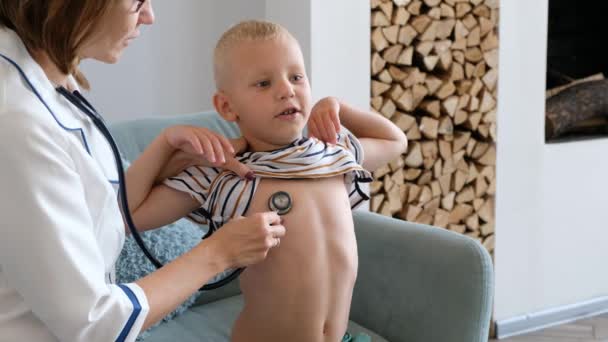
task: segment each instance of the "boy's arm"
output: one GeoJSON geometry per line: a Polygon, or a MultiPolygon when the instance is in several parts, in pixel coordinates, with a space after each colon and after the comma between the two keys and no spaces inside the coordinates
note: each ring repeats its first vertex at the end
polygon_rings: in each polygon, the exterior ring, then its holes
{"type": "Polygon", "coordinates": [[[327,139],[321,139],[330,142],[335,142],[335,134],[332,133],[332,128],[338,127],[341,124],[349,130],[359,139],[364,151],[363,167],[368,170],[374,170],[388,163],[407,151],[408,144],[406,135],[395,125],[389,120],[382,116],[372,112],[358,109],[336,99],[330,97],[322,100],[316,105],[311,116],[311,120],[316,115],[313,125],[313,131],[320,132],[321,135],[326,135],[327,139]],[[336,109],[339,111],[337,119],[331,112],[336,109]],[[316,108],[319,113],[314,113],[316,108]],[[321,119],[328,118],[335,117],[332,119],[321,119]],[[331,141],[332,135],[334,141],[331,141]]]}
{"type": "Polygon", "coordinates": [[[160,184],[153,187],[148,195],[137,209],[132,212],[132,218],[139,232],[157,228],[176,221],[184,217],[201,206],[198,201],[187,193],[171,188],[168,186],[160,184]]]}
{"type": "Polygon", "coordinates": [[[126,178],[129,208],[137,229],[141,231],[158,227],[176,220],[188,214],[193,206],[199,203],[187,194],[169,188],[165,189],[158,185],[163,179],[176,174],[188,167],[194,165],[214,166],[229,169],[242,176],[248,173],[248,168],[220,149],[228,144],[232,145],[232,149],[237,152],[246,149],[246,141],[242,139],[234,139],[227,141],[221,141],[223,137],[217,139],[221,142],[213,141],[214,133],[203,128],[187,127],[172,127],[162,132],[133,163],[126,172],[126,178]],[[194,153],[196,149],[189,142],[195,140],[202,146],[202,153],[194,153]],[[211,163],[206,159],[211,154],[220,157],[218,162],[211,163]],[[217,163],[225,158],[229,163],[217,163]],[[161,195],[168,196],[165,200],[161,195]],[[183,144],[178,144],[181,140],[183,144]]]}

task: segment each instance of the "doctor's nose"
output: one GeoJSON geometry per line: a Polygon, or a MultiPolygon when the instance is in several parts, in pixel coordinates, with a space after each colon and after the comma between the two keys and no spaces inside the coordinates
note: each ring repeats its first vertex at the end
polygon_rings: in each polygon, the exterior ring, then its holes
{"type": "Polygon", "coordinates": [[[151,0],[147,0],[144,4],[140,11],[138,20],[138,24],[142,24],[149,25],[153,24],[155,20],[155,17],[151,2],[151,0]]]}

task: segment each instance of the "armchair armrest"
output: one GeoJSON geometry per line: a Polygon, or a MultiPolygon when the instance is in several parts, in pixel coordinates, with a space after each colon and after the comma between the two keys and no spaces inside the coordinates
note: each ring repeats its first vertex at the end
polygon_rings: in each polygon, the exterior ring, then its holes
{"type": "Polygon", "coordinates": [[[358,276],[353,295],[351,319],[392,342],[486,342],[488,338],[493,292],[493,270],[490,256],[482,246],[472,239],[443,229],[398,220],[368,212],[354,211],[354,221],[358,244],[359,266],[358,276]]]}

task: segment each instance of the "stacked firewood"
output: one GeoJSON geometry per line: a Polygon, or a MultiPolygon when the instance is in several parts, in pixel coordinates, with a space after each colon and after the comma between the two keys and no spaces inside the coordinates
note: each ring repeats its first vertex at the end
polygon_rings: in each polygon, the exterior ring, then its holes
{"type": "Polygon", "coordinates": [[[496,112],[498,61],[498,0],[371,0],[371,36],[372,108],[391,120],[408,135],[409,146],[406,154],[374,172],[375,180],[371,186],[371,210],[376,212],[410,221],[438,226],[476,238],[492,253],[494,248],[494,230],[496,138],[496,112]]]}

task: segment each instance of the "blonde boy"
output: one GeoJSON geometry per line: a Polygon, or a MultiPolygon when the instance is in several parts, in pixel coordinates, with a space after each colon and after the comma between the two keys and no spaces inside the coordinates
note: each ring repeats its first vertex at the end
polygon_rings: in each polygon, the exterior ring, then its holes
{"type": "Polygon", "coordinates": [[[210,219],[222,223],[240,215],[247,216],[268,210],[270,198],[280,190],[290,195],[292,203],[289,211],[282,216],[287,233],[281,240],[277,239],[264,261],[246,269],[239,278],[245,304],[233,328],[231,341],[264,342],[271,341],[334,342],[341,341],[346,332],[353,289],[357,274],[358,258],[351,209],[363,199],[357,182],[368,181],[369,172],[406,152],[407,139],[399,129],[380,115],[354,108],[332,97],[325,98],[312,106],[310,88],[299,44],[287,30],[273,23],[246,20],[226,31],[217,44],[214,56],[214,68],[217,91],[213,98],[216,110],[227,121],[234,122],[239,126],[242,138],[234,149],[243,153],[237,159],[252,168],[256,175],[255,180],[241,180],[230,172],[208,167],[194,167],[156,187],[138,214],[138,224],[156,226],[184,215],[205,212],[210,219]],[[309,131],[309,138],[301,136],[307,123],[309,131]],[[146,219],[146,211],[155,219],[146,219]]]}

